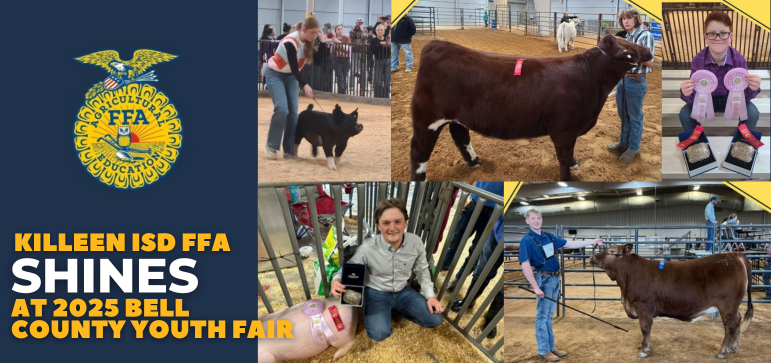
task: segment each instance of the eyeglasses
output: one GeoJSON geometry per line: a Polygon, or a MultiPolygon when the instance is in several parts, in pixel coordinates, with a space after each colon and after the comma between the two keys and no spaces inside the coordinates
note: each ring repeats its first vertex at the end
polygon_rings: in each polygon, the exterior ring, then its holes
{"type": "Polygon", "coordinates": [[[707,33],[706,32],[707,39],[711,40],[715,40],[719,35],[719,39],[726,40],[730,37],[731,33],[729,32],[722,32],[718,33],[711,32],[707,33]]]}

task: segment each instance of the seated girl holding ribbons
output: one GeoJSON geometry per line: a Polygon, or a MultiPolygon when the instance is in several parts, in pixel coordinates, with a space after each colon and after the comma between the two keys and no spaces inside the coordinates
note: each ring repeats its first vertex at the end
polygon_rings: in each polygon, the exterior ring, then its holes
{"type": "MultiPolygon", "coordinates": [[[[686,102],[680,112],[679,117],[682,126],[685,131],[696,129],[697,119],[694,118],[694,104],[699,99],[699,90],[712,90],[707,104],[708,108],[714,107],[714,112],[725,112],[724,118],[737,120],[737,125],[741,120],[752,131],[755,127],[759,118],[759,112],[756,106],[750,101],[760,93],[761,76],[746,73],[747,63],[741,53],[731,46],[732,36],[732,20],[725,12],[715,11],[709,14],[704,22],[705,38],[707,46],[692,59],[691,66],[691,79],[681,82],[681,99],[686,102]],[[698,72],[707,76],[703,83],[713,83],[704,87],[693,80],[693,75],[698,72]],[[725,85],[728,74],[730,88],[725,85]],[[712,73],[714,77],[699,70],[712,73]],[[734,70],[740,68],[745,71],[734,70]],[[731,103],[736,103],[735,108],[731,103]]],[[[714,119],[714,115],[709,114],[711,110],[707,110],[703,118],[698,121],[710,120],[714,119]]]]}

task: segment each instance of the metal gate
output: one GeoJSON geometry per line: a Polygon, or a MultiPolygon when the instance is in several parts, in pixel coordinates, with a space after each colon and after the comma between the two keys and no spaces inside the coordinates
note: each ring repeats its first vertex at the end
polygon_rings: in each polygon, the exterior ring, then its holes
{"type": "Polygon", "coordinates": [[[727,13],[733,22],[732,41],[731,45],[739,51],[745,58],[749,69],[769,69],[771,60],[771,41],[768,30],[756,24],[735,11],[727,7],[697,8],[671,8],[663,7],[664,37],[664,60],[662,65],[664,69],[689,69],[693,58],[699,52],[706,47],[703,21],[711,11],[721,11],[727,13]]]}
{"type": "MultiPolygon", "coordinates": [[[[435,260],[433,251],[442,240],[449,241],[458,224],[461,214],[458,209],[451,221],[446,218],[449,210],[456,205],[462,208],[472,193],[479,197],[478,201],[451,265],[437,293],[437,299],[441,301],[450,279],[455,273],[476,221],[482,210],[486,201],[493,201],[496,205],[479,241],[486,241],[503,211],[503,198],[467,184],[459,182],[369,182],[365,183],[352,183],[354,191],[347,200],[357,203],[348,210],[356,216],[357,224],[355,235],[360,244],[368,235],[378,233],[374,221],[377,204],[383,199],[396,198],[404,200],[409,214],[407,232],[415,233],[424,241],[429,265],[434,267],[443,261],[449,248],[449,243],[444,243],[442,248],[436,251],[440,257],[435,260]],[[447,224],[451,225],[443,240],[439,238],[447,224]]],[[[275,193],[278,198],[277,202],[272,197],[268,203],[258,203],[258,231],[267,252],[267,259],[272,266],[288,308],[298,303],[293,300],[279,262],[280,258],[296,261],[296,266],[283,269],[297,269],[302,285],[305,300],[313,298],[307,274],[301,260],[298,239],[298,224],[286,195],[288,187],[298,186],[304,190],[311,226],[309,230],[321,271],[325,271],[322,244],[321,226],[323,221],[316,208],[318,183],[276,182],[259,182],[259,195],[264,196],[268,193],[275,193]],[[281,255],[275,250],[271,239],[284,234],[288,235],[292,251],[281,255]],[[278,227],[264,223],[265,218],[282,216],[285,226],[278,227]]],[[[496,359],[495,354],[504,345],[503,332],[498,333],[499,339],[488,348],[482,343],[484,339],[501,320],[504,312],[501,308],[477,337],[470,334],[471,330],[479,319],[491,305],[494,298],[502,292],[504,279],[501,274],[486,297],[480,293],[477,300],[484,300],[481,304],[477,303],[470,320],[466,324],[461,324],[461,317],[470,311],[468,298],[457,314],[447,308],[442,317],[492,361],[501,363],[503,359],[496,359]]],[[[338,246],[344,246],[344,234],[348,233],[343,227],[343,187],[339,184],[328,184],[328,189],[334,201],[334,214],[326,216],[327,220],[333,220],[337,231],[336,237],[338,246]]],[[[456,286],[462,286],[482,253],[485,243],[478,243],[474,250],[469,252],[469,259],[456,286]]],[[[499,243],[481,272],[481,277],[491,273],[497,259],[503,258],[503,243],[499,243]]],[[[275,312],[258,278],[258,294],[268,312],[275,312]]],[[[324,274],[320,274],[325,298],[330,296],[329,282],[324,274]]],[[[469,286],[466,295],[476,295],[483,282],[480,278],[473,286],[469,286]]],[[[340,265],[353,253],[346,253],[344,248],[340,256],[340,265]]],[[[441,270],[439,266],[432,275],[432,281],[436,284],[441,270]]],[[[450,304],[458,299],[459,287],[449,297],[450,304]]]]}
{"type": "Polygon", "coordinates": [[[436,36],[436,25],[437,15],[435,7],[431,7],[413,6],[407,13],[414,21],[416,28],[416,34],[425,35],[436,36]]]}

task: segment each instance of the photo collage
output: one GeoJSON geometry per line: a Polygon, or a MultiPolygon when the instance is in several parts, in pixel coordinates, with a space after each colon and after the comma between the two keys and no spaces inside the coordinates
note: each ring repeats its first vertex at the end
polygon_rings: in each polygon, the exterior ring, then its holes
{"type": "Polygon", "coordinates": [[[261,321],[290,320],[295,340],[259,339],[258,362],[631,362],[644,358],[656,362],[703,362],[715,358],[741,362],[764,362],[771,352],[771,206],[753,190],[771,190],[771,43],[769,4],[757,2],[688,2],[581,0],[304,0],[258,0],[258,316],[261,321]]]}

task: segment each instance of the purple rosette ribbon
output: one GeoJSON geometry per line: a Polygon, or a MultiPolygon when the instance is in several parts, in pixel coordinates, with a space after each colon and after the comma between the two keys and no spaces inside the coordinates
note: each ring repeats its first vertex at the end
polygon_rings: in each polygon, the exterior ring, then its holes
{"type": "Polygon", "coordinates": [[[737,120],[741,121],[749,119],[748,118],[745,95],[744,90],[748,87],[747,76],[749,74],[747,70],[742,68],[734,68],[727,73],[724,78],[724,84],[729,92],[726,109],[724,113],[724,118],[727,120],[737,120]]]}
{"type": "Polygon", "coordinates": [[[695,71],[691,76],[691,80],[695,82],[694,91],[698,95],[695,97],[691,117],[700,122],[711,121],[715,119],[711,94],[716,88],[718,84],[717,77],[711,72],[704,70],[695,71]]]}

